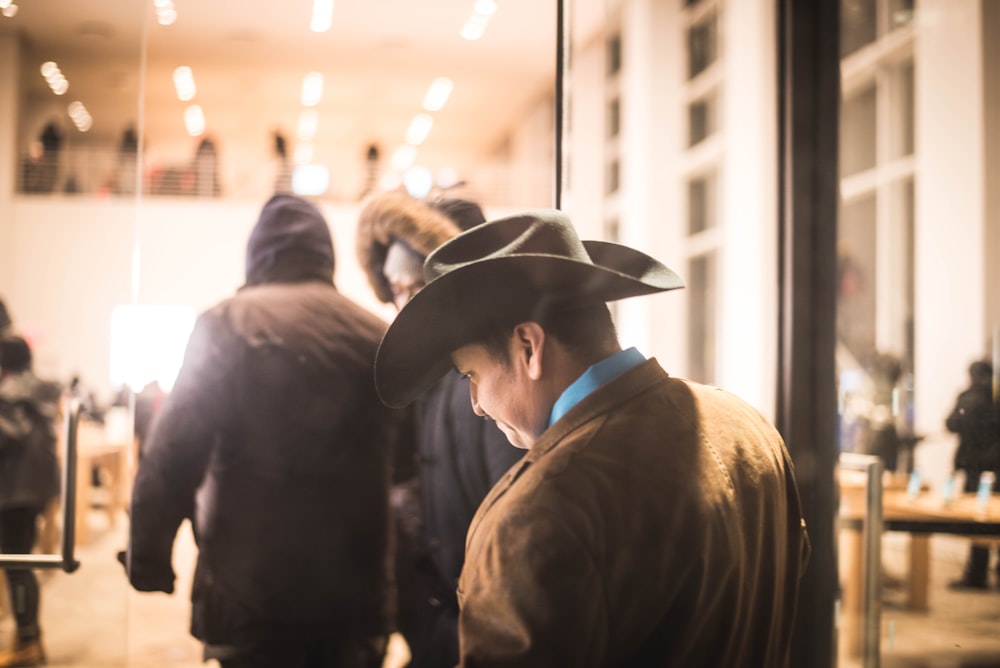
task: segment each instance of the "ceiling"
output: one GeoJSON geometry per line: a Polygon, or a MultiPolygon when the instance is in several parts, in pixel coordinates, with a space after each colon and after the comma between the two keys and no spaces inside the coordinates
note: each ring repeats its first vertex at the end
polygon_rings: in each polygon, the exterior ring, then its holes
{"type": "MultiPolygon", "coordinates": [[[[137,124],[152,155],[190,154],[198,140],[185,133],[183,111],[191,102],[203,107],[208,135],[219,138],[224,151],[227,137],[260,138],[260,147],[271,147],[270,132],[280,130],[295,148],[303,75],[314,70],[323,73],[325,82],[314,149],[315,162],[362,161],[369,144],[378,145],[386,158],[403,142],[406,130],[432,80],[445,75],[456,83],[445,108],[433,114],[434,126],[419,150],[419,161],[433,168],[464,166],[495,152],[509,124],[553,89],[556,54],[556,4],[531,0],[500,0],[482,39],[468,42],[459,35],[461,27],[474,10],[475,0],[336,0],[331,30],[322,34],[309,31],[313,0],[173,0],[178,19],[169,27],[157,24],[154,0],[13,0],[21,5],[15,18],[0,18],[0,32],[22,35],[22,80],[26,109],[60,111],[73,99],[84,103],[94,119],[92,131],[76,139],[81,143],[116,143],[126,125],[137,124]],[[70,84],[67,94],[56,99],[39,73],[40,63],[51,59],[58,63],[70,84]],[[173,70],[182,64],[192,68],[198,93],[190,103],[178,101],[173,84],[173,70]]],[[[63,126],[76,132],[63,112],[63,126]]]]}

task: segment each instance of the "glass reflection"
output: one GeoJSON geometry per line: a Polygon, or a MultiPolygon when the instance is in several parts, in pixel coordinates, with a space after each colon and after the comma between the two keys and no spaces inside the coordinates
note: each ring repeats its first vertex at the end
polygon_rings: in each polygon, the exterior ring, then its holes
{"type": "Polygon", "coordinates": [[[6,184],[0,203],[0,294],[15,317],[15,328],[33,341],[38,372],[61,382],[88,405],[92,417],[81,426],[80,513],[75,522],[83,569],[44,577],[42,619],[49,659],[67,665],[122,665],[125,660],[152,665],[202,665],[199,644],[189,637],[189,571],[195,547],[186,527],[177,543],[178,595],[161,599],[129,592],[115,553],[123,547],[128,486],[135,463],[135,446],[177,368],[176,345],[154,342],[242,284],[244,242],[262,202],[273,192],[298,189],[318,200],[334,230],[339,290],[391,318],[373,296],[353,255],[353,230],[363,198],[381,189],[412,188],[431,198],[446,193],[478,199],[489,216],[552,203],[555,15],[526,0],[503,3],[484,21],[469,14],[476,3],[455,0],[428,7],[400,1],[374,8],[361,1],[335,3],[325,32],[311,30],[310,4],[292,7],[274,3],[91,3],[32,0],[13,18],[0,19],[0,66],[15,87],[3,96],[11,169],[0,174],[6,184]],[[167,311],[182,316],[153,327],[119,327],[121,309],[167,311]],[[433,118],[424,135],[407,137],[407,127],[421,113],[433,118]],[[451,91],[423,104],[433,83],[448,79],[451,91]],[[51,60],[67,82],[45,68],[63,95],[57,95],[40,71],[51,60]],[[475,23],[478,40],[462,37],[465,22],[475,23]],[[397,164],[391,159],[402,148],[411,159],[397,164]],[[90,606],[86,616],[72,613],[80,604],[90,606]]]}

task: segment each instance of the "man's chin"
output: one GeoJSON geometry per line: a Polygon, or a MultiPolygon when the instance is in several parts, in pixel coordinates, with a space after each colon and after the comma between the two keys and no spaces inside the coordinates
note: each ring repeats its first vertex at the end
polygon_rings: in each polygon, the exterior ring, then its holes
{"type": "Polygon", "coordinates": [[[525,444],[519,433],[501,422],[496,422],[497,426],[504,434],[511,445],[520,449],[530,449],[530,445],[525,444]]]}

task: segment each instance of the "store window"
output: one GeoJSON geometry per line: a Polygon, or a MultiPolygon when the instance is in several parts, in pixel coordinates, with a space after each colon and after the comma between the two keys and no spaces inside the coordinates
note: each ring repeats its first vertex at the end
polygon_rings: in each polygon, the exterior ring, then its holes
{"type": "Polygon", "coordinates": [[[714,251],[694,257],[688,261],[687,270],[689,298],[688,319],[688,377],[698,382],[712,383],[715,377],[716,320],[715,315],[716,287],[716,259],[714,251]]]}
{"type": "Polygon", "coordinates": [[[688,78],[694,78],[703,72],[717,60],[717,17],[715,12],[709,12],[704,18],[688,28],[687,35],[688,67],[688,78]]]}

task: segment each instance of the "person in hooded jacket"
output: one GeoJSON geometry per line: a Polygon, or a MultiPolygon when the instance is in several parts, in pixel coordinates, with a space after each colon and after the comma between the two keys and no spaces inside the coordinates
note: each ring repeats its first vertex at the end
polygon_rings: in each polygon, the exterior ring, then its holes
{"type": "MultiPolygon", "coordinates": [[[[414,405],[416,476],[395,489],[394,505],[401,520],[397,556],[397,580],[400,584],[398,628],[410,647],[412,668],[433,668],[456,665],[459,659],[457,582],[464,563],[466,531],[479,505],[494,484],[524,453],[511,445],[494,423],[484,421],[470,408],[468,379],[452,371],[422,396],[414,405]]],[[[400,193],[388,193],[372,197],[360,213],[357,238],[358,257],[378,298],[401,309],[423,285],[422,264],[425,256],[449,238],[486,221],[480,206],[469,200],[451,198],[428,203],[400,193]]]]}
{"type": "MultiPolygon", "coordinates": [[[[8,335],[0,340],[0,553],[25,555],[31,553],[37,541],[37,519],[60,492],[59,469],[56,452],[56,430],[61,392],[59,384],[38,378],[32,370],[32,354],[28,343],[20,336],[8,335]]],[[[0,654],[0,666],[35,666],[46,662],[39,623],[40,592],[37,579],[32,570],[12,568],[6,574],[16,626],[15,642],[0,654]]]]}
{"type": "Polygon", "coordinates": [[[394,416],[383,410],[373,386],[372,365],[384,322],[343,296],[333,285],[334,253],[329,226],[316,206],[298,197],[279,193],[265,204],[247,245],[245,286],[198,317],[176,382],[154,418],[134,484],[128,551],[122,556],[131,585],[139,591],[173,592],[172,544],[181,521],[190,518],[198,550],[192,593],[191,633],[205,644],[205,659],[216,658],[224,668],[332,666],[368,668],[381,665],[392,618],[390,536],[388,497],[394,416]]]}

